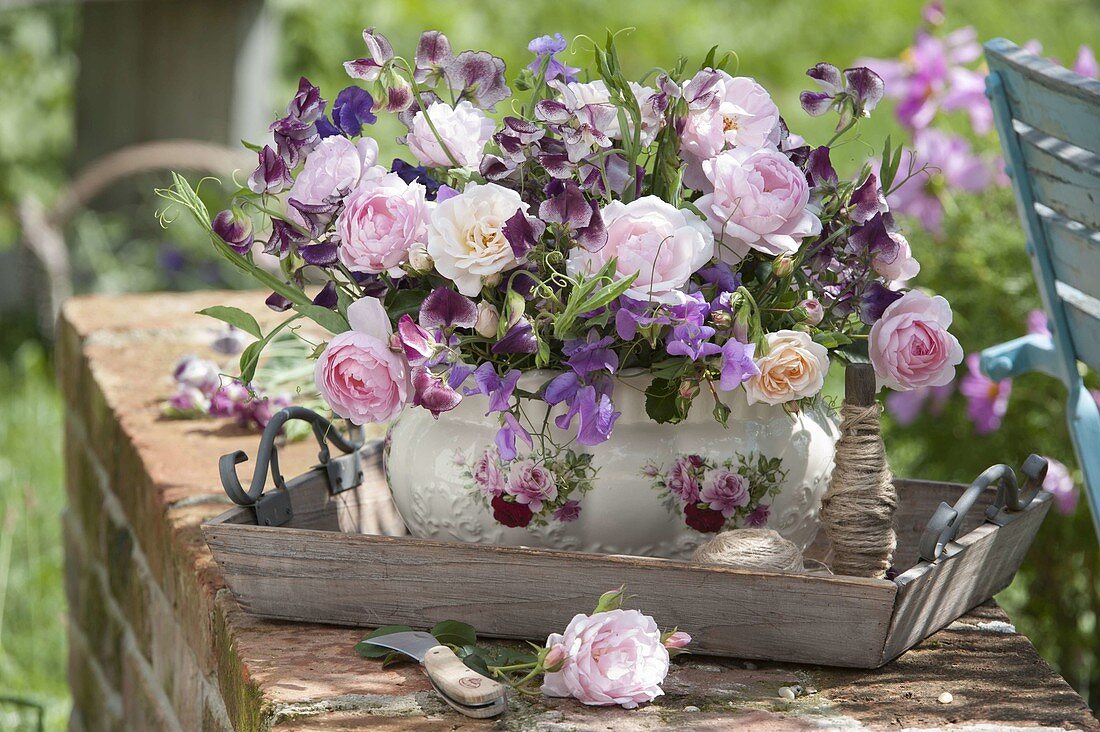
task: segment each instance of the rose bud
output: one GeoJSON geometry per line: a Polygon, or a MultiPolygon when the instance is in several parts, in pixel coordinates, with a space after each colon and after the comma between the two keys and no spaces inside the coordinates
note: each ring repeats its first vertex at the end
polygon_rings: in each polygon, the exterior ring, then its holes
{"type": "Polygon", "coordinates": [[[801,302],[799,306],[806,314],[805,321],[811,325],[817,325],[821,323],[824,315],[823,308],[819,300],[815,298],[807,298],[801,302]]]}
{"type": "Polygon", "coordinates": [[[409,265],[414,269],[421,272],[426,272],[431,270],[433,264],[433,260],[427,252],[426,246],[422,244],[413,247],[409,252],[408,261],[409,265]]]}
{"type": "Polygon", "coordinates": [[[478,334],[486,338],[492,338],[496,336],[500,317],[498,309],[490,303],[482,301],[477,307],[477,320],[475,324],[474,329],[478,334]]]}
{"type": "Polygon", "coordinates": [[[548,651],[543,660],[543,666],[547,672],[557,672],[567,659],[567,654],[563,645],[559,643],[551,647],[548,651]]]}
{"type": "Polygon", "coordinates": [[[685,647],[691,642],[692,638],[688,633],[681,631],[677,631],[668,635],[663,641],[666,648],[675,649],[681,649],[685,647]]]}
{"type": "Polygon", "coordinates": [[[773,272],[776,277],[783,278],[787,277],[793,272],[794,266],[793,260],[785,256],[775,259],[773,266],[773,272]]]}

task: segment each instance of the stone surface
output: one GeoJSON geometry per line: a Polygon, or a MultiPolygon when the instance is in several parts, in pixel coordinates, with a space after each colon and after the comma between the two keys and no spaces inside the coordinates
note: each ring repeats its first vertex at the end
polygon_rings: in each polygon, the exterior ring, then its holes
{"type": "MultiPolygon", "coordinates": [[[[442,704],[414,664],[389,667],[359,658],[353,649],[363,630],[268,621],[248,615],[234,601],[201,538],[198,524],[228,508],[216,476],[216,457],[236,449],[251,449],[259,436],[219,421],[171,421],[159,416],[159,404],[171,392],[171,366],[188,351],[207,355],[215,326],[193,312],[211,304],[230,304],[252,310],[266,327],[279,319],[264,309],[258,293],[197,293],[177,295],[78,298],[66,304],[60,333],[59,375],[67,403],[65,454],[69,500],[65,521],[71,648],[70,677],[74,693],[73,729],[112,729],[121,724],[170,729],[311,730],[465,729],[564,730],[898,728],[1006,729],[1019,728],[1100,729],[1081,699],[1038,657],[1029,641],[1009,626],[1005,614],[993,604],[979,608],[880,670],[857,671],[684,656],[675,663],[660,700],[635,711],[586,707],[570,700],[512,699],[505,717],[492,721],[469,720],[442,704]],[[816,691],[785,702],[777,689],[796,685],[816,691]],[[945,691],[953,695],[950,705],[937,701],[945,691]]],[[[315,461],[315,449],[303,442],[279,453],[287,476],[301,472],[315,461]]]]}

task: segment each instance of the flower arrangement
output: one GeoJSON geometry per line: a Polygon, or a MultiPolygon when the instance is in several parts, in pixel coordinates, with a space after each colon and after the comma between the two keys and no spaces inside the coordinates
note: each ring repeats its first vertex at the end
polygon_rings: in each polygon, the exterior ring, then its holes
{"type": "MultiPolygon", "coordinates": [[[[648,374],[646,413],[659,424],[683,421],[698,400],[724,425],[736,391],[751,404],[779,405],[792,412],[819,395],[832,359],[872,361],[882,383],[899,390],[945,384],[963,358],[946,300],[907,287],[920,268],[889,210],[886,196],[916,173],[902,168],[902,150],[886,141],[881,162],[842,176],[830,161],[831,147],[844,143],[884,95],[883,80],[872,70],[819,64],[807,72],[818,88],[801,94],[802,112],[839,117],[834,135],[813,147],[792,131],[765,87],[731,69],[731,56],[713,49],[693,65],[686,59],[635,81],[620,64],[613,33],[601,45],[581,36],[594,61],[591,71],[570,67],[559,58],[568,45],[560,35],[532,40],[533,60],[509,84],[504,62],[487,51],[453,51],[447,36],[425,31],[411,59],[398,55],[382,33],[367,29],[364,56],[344,64],[354,83],[338,93],[331,106],[305,77],[285,114],[271,125],[273,143],[255,148],[259,162],[230,208],[211,217],[183,178],[162,195],[187,208],[211,230],[216,250],[273,291],[266,304],[290,318],[242,354],[242,382],[272,336],[300,318],[310,319],[331,333],[316,349],[315,385],[334,412],[357,423],[390,421],[408,406],[440,416],[471,395],[483,395],[499,427],[493,454],[464,456],[473,481],[505,525],[577,518],[575,501],[591,471],[569,451],[604,443],[616,428],[616,376],[628,368],[648,374]],[[365,131],[384,112],[404,122],[406,155],[382,166],[378,143],[365,131]],[[569,441],[554,441],[546,420],[531,421],[523,407],[529,399],[546,404],[569,441]],[[543,369],[552,372],[536,388],[518,388],[520,374],[543,369]],[[257,264],[256,246],[278,261],[277,272],[257,264]]],[[[709,500],[704,490],[688,508],[731,518],[732,497],[709,500]]],[[[238,326],[246,314],[220,307],[214,315],[238,326]]]]}
{"type": "MultiPolygon", "coordinates": [[[[692,639],[688,633],[678,630],[662,631],[652,617],[634,609],[623,609],[625,587],[603,593],[591,615],[576,613],[562,633],[550,633],[543,647],[529,642],[529,648],[520,650],[509,646],[487,647],[479,645],[475,629],[469,625],[451,620],[442,621],[430,630],[440,643],[450,646],[470,669],[508,684],[519,693],[573,698],[587,705],[600,706],[617,705],[631,710],[664,694],[661,687],[670,669],[670,659],[686,650],[692,639]]],[[[365,641],[392,633],[412,630],[406,626],[386,626],[372,631],[355,649],[365,658],[382,659],[384,663],[401,660],[401,656],[386,648],[372,645],[365,641]]]]}

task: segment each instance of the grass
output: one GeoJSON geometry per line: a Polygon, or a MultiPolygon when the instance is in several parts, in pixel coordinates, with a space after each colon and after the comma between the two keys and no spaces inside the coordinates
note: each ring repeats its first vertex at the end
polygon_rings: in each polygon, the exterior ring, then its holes
{"type": "MultiPolygon", "coordinates": [[[[0,697],[14,697],[43,708],[48,728],[63,728],[68,713],[68,692],[65,679],[65,608],[59,516],[65,503],[60,440],[63,415],[50,364],[41,345],[33,340],[5,340],[13,345],[0,362],[0,454],[0,674],[0,697]]],[[[18,728],[35,717],[32,708],[0,700],[0,729],[18,728]]]]}

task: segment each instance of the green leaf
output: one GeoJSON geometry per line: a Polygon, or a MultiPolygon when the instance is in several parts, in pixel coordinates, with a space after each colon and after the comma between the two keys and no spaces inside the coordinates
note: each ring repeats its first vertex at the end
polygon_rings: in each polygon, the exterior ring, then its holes
{"type": "Polygon", "coordinates": [[[840,346],[852,343],[852,339],[848,336],[840,332],[831,331],[818,333],[812,337],[814,341],[830,349],[834,349],[840,346]]]}
{"type": "Polygon", "coordinates": [[[411,627],[403,625],[388,625],[376,629],[367,635],[363,640],[356,644],[355,649],[360,656],[371,659],[383,659],[395,653],[392,649],[382,647],[366,643],[365,641],[395,633],[413,631],[411,627]]]}
{"type": "Polygon", "coordinates": [[[333,334],[339,334],[350,330],[350,326],[346,318],[339,313],[314,304],[310,303],[295,303],[293,307],[299,313],[320,325],[333,334]]]}
{"type": "Polygon", "coordinates": [[[262,338],[262,329],[253,315],[239,308],[228,306],[214,306],[197,311],[198,314],[214,318],[233,326],[257,338],[262,338]]]}
{"type": "Polygon", "coordinates": [[[618,589],[606,592],[601,595],[594,611],[594,614],[614,610],[620,608],[625,597],[625,586],[621,586],[618,589]]]}
{"type": "Polygon", "coordinates": [[[677,403],[680,379],[654,378],[646,390],[646,414],[657,423],[676,424],[684,419],[677,403]]]}
{"type": "Polygon", "coordinates": [[[452,646],[468,646],[476,643],[476,633],[473,627],[467,624],[452,620],[444,620],[434,626],[430,632],[441,643],[452,646]]]}
{"type": "Polygon", "coordinates": [[[262,152],[262,146],[255,144],[242,139],[240,140],[240,144],[247,149],[253,152],[258,153],[262,152]]]}
{"type": "Polygon", "coordinates": [[[394,290],[386,297],[385,308],[391,319],[396,320],[405,314],[414,315],[418,313],[425,296],[423,292],[416,290],[394,290]]]}
{"type": "Polygon", "coordinates": [[[242,352],[239,359],[240,377],[241,382],[247,384],[251,382],[254,377],[261,353],[269,341],[266,339],[262,339],[249,344],[242,352]]]}
{"type": "Polygon", "coordinates": [[[864,364],[871,363],[868,351],[868,345],[866,340],[860,340],[835,349],[833,353],[843,360],[848,363],[859,363],[864,364]]]}

